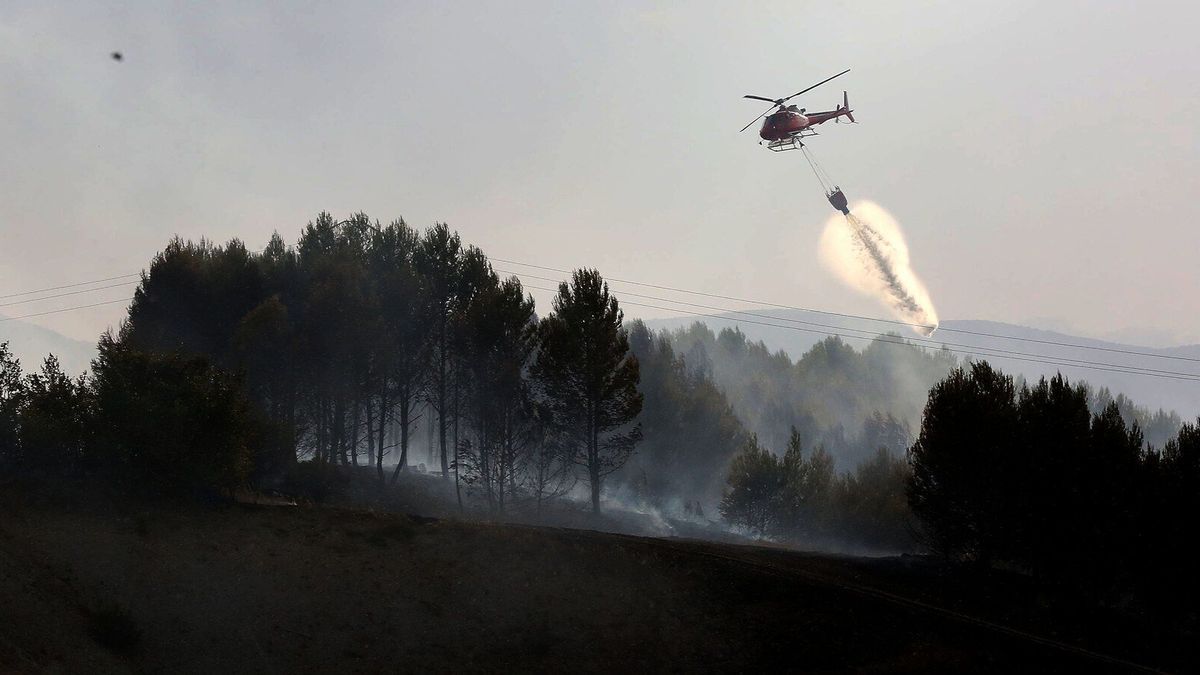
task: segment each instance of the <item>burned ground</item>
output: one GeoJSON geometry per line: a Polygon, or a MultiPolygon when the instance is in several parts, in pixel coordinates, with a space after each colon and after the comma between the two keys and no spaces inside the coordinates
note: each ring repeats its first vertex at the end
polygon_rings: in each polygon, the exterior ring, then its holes
{"type": "MultiPolygon", "coordinates": [[[[1058,645],[1038,622],[1036,597],[1018,584],[963,594],[967,583],[918,558],[853,559],[736,545],[636,537],[587,531],[424,518],[343,508],[229,506],[140,509],[134,506],[79,509],[34,506],[18,495],[4,494],[5,517],[0,523],[0,667],[18,672],[239,672],[402,671],[406,672],[559,671],[749,671],[768,666],[823,672],[1006,671],[1033,663],[1045,670],[1123,671],[1130,666],[1087,654],[1090,635],[1068,635],[1058,645]]],[[[1145,659],[1136,634],[1103,644],[1105,653],[1145,659]]]]}

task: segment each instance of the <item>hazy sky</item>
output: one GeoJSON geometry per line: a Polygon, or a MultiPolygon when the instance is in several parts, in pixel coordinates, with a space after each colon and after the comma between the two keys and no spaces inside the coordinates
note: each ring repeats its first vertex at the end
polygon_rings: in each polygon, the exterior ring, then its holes
{"type": "MultiPolygon", "coordinates": [[[[800,153],[769,153],[742,126],[765,108],[741,95],[788,95],[849,66],[853,72],[799,99],[809,109],[827,109],[848,89],[859,126],[826,124],[809,146],[853,199],[868,198],[889,209],[905,230],[914,264],[944,319],[975,318],[1022,322],[1102,336],[1138,328],[1124,337],[1200,342],[1200,41],[1200,12],[1188,3],[1004,2],[554,3],[276,3],[250,8],[246,2],[51,3],[6,0],[0,11],[0,295],[136,271],[174,234],[223,240],[236,235],[257,249],[277,228],[290,242],[321,209],[343,217],[358,209],[385,221],[400,216],[418,227],[444,220],[492,256],[558,267],[596,266],[606,275],[881,317],[885,310],[841,286],[817,261],[817,238],[830,210],[800,153]]],[[[41,324],[89,341],[124,310],[111,306],[41,318],[41,324]]],[[[1,309],[13,315],[122,297],[122,288],[1,309]]],[[[661,316],[667,313],[628,307],[627,315],[661,316]]]]}

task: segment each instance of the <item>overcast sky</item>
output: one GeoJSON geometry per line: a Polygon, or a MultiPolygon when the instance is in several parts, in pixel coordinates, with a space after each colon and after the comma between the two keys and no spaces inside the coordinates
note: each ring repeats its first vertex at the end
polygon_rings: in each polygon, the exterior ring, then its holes
{"type": "MultiPolygon", "coordinates": [[[[769,153],[743,125],[764,109],[741,95],[785,96],[848,67],[853,72],[799,99],[800,106],[826,110],[848,89],[859,125],[825,125],[809,146],[852,199],[870,199],[890,210],[906,231],[912,258],[943,319],[981,318],[1153,342],[1200,342],[1200,49],[1196,35],[1200,10],[1181,2],[801,2],[662,5],[612,2],[380,3],[97,3],[6,0],[0,11],[0,295],[138,271],[171,236],[242,239],[256,249],[277,229],[290,241],[322,209],[341,217],[360,210],[385,221],[401,216],[418,227],[444,220],[492,256],[557,267],[596,266],[604,275],[880,317],[884,309],[844,288],[817,264],[817,239],[830,210],[800,153],[769,153]]],[[[115,305],[45,317],[38,323],[89,341],[124,312],[115,305]]],[[[9,316],[123,297],[123,288],[0,309],[9,316]]],[[[627,306],[627,315],[662,316],[667,313],[627,306]]]]}

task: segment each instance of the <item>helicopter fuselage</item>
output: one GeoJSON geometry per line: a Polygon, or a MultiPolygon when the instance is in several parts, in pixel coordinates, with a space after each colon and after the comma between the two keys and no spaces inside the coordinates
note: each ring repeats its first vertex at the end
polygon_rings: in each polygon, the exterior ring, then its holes
{"type": "Polygon", "coordinates": [[[851,111],[846,107],[839,107],[834,110],[806,114],[798,110],[784,110],[770,115],[765,119],[759,134],[762,139],[770,141],[782,140],[797,135],[814,126],[836,118],[844,116],[850,117],[851,111]]]}

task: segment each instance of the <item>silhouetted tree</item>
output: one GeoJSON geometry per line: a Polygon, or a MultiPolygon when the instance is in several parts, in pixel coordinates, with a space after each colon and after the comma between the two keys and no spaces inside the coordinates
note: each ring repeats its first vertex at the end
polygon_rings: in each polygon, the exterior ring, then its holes
{"type": "Polygon", "coordinates": [[[1073,386],[1059,374],[1050,380],[1042,379],[1032,387],[1024,387],[1019,394],[1015,432],[1018,440],[1008,457],[1001,457],[994,474],[997,480],[1005,480],[1008,494],[1000,498],[1013,510],[1011,521],[1005,531],[1009,534],[1006,549],[1009,558],[1027,562],[1036,570],[1047,572],[1054,568],[1077,564],[1079,555],[1083,555],[1079,538],[1081,521],[1090,517],[1088,496],[1081,488],[1081,478],[1090,461],[1090,415],[1088,411],[1086,390],[1080,386],[1073,386]]]}
{"type": "Polygon", "coordinates": [[[19,421],[25,398],[23,378],[19,362],[10,351],[7,342],[0,342],[0,464],[15,463],[19,457],[20,447],[19,421]]]}
{"type": "Polygon", "coordinates": [[[294,464],[297,458],[295,433],[299,423],[296,413],[298,379],[296,375],[296,336],[289,310],[277,293],[263,301],[243,317],[236,330],[235,342],[239,363],[243,366],[246,387],[250,396],[260,403],[265,413],[281,427],[292,435],[292,440],[279,448],[277,453],[260,455],[258,469],[261,474],[270,474],[281,471],[294,464]]]}
{"type": "Polygon", "coordinates": [[[1153,556],[1137,569],[1152,583],[1159,594],[1169,602],[1183,598],[1182,606],[1187,607],[1200,600],[1200,576],[1195,573],[1195,562],[1200,550],[1196,535],[1200,530],[1200,417],[1193,423],[1183,423],[1176,437],[1165,445],[1157,472],[1149,475],[1147,481],[1147,505],[1142,523],[1154,527],[1153,556]]]}
{"type": "Polygon", "coordinates": [[[437,431],[442,477],[449,479],[450,461],[448,447],[448,419],[452,413],[451,389],[453,336],[451,332],[455,313],[459,310],[461,294],[459,285],[462,257],[462,245],[459,236],[442,223],[426,231],[416,255],[416,264],[425,281],[430,305],[430,342],[432,363],[426,399],[438,416],[437,431]]]}
{"type": "Polygon", "coordinates": [[[408,463],[409,439],[421,393],[426,381],[429,365],[430,303],[425,284],[416,267],[416,255],[421,242],[418,234],[399,219],[378,232],[371,247],[371,261],[375,285],[375,294],[381,325],[376,362],[381,372],[379,390],[382,413],[377,464],[381,467],[385,437],[382,430],[390,419],[393,423],[398,436],[394,443],[399,449],[399,456],[392,478],[393,483],[408,463]]]}
{"type": "Polygon", "coordinates": [[[452,443],[456,451],[454,470],[456,493],[460,510],[464,508],[461,493],[459,450],[463,447],[462,430],[463,409],[474,388],[482,384],[481,380],[471,377],[468,353],[471,328],[469,313],[472,307],[488,301],[490,292],[497,288],[499,281],[490,264],[480,249],[470,246],[464,250],[460,260],[455,286],[454,308],[448,325],[449,335],[449,368],[448,373],[450,385],[448,401],[452,443]]]}
{"type": "Polygon", "coordinates": [[[910,505],[926,524],[929,545],[943,554],[989,561],[1002,551],[1013,536],[1014,519],[1005,510],[1012,507],[1008,492],[1013,484],[1000,472],[1011,463],[1017,428],[1014,381],[984,362],[972,363],[969,370],[957,369],[931,389],[924,413],[920,433],[910,452],[909,459],[912,469],[908,491],[910,505]]]}
{"type": "Polygon", "coordinates": [[[834,508],[835,471],[832,457],[819,445],[808,458],[804,458],[802,437],[798,429],[792,427],[788,443],[780,462],[783,479],[783,486],[778,503],[779,513],[776,519],[776,530],[781,534],[797,540],[808,540],[825,535],[834,527],[837,517],[834,508]]]}
{"type": "Polygon", "coordinates": [[[473,385],[468,398],[468,416],[475,431],[467,458],[470,472],[482,482],[489,506],[504,512],[507,496],[524,470],[528,451],[542,437],[527,373],[531,366],[537,343],[537,325],[532,298],[526,295],[518,279],[514,277],[499,284],[480,288],[463,316],[463,360],[473,385]]]}
{"type": "Polygon", "coordinates": [[[534,369],[553,419],[577,464],[585,469],[591,490],[593,512],[599,513],[602,479],[624,463],[641,437],[641,428],[633,422],[642,409],[643,395],[638,391],[639,367],[636,357],[630,353],[628,335],[622,324],[623,314],[598,271],[585,269],[574,272],[571,283],[562,282],[554,299],[552,312],[539,326],[540,350],[534,369]]]}
{"type": "Polygon", "coordinates": [[[76,472],[81,468],[84,455],[85,431],[90,421],[84,378],[74,380],[63,373],[56,357],[50,355],[46,359],[40,372],[32,373],[27,377],[24,388],[25,401],[20,413],[20,430],[21,438],[19,460],[22,467],[55,476],[65,476],[76,472]]]}
{"type": "Polygon", "coordinates": [[[838,482],[835,511],[839,531],[846,537],[867,545],[896,550],[908,550],[912,547],[910,515],[905,490],[908,478],[908,466],[903,459],[880,447],[873,458],[859,465],[854,472],[844,474],[838,482]]]}
{"type": "Polygon", "coordinates": [[[1080,465],[1077,479],[1064,485],[1066,489],[1081,494],[1086,509],[1074,518],[1077,537],[1059,542],[1063,549],[1087,552],[1076,561],[1072,571],[1100,592],[1112,591],[1114,585],[1126,585],[1122,577],[1134,558],[1141,557],[1144,542],[1139,541],[1139,509],[1141,498],[1139,480],[1142,469],[1144,438],[1136,422],[1128,428],[1116,404],[1112,403],[1091,420],[1089,457],[1080,465]]]}
{"type": "Polygon", "coordinates": [[[124,339],[139,348],[209,355],[217,364],[232,366],[233,342],[237,326],[244,316],[263,299],[261,274],[253,258],[242,243],[236,239],[223,246],[217,246],[206,240],[187,242],[175,237],[152,261],[135,293],[129,311],[129,328],[124,339]]]}
{"type": "Polygon", "coordinates": [[[250,474],[255,450],[271,436],[268,422],[256,414],[236,378],[211,365],[202,357],[140,351],[106,333],[99,342],[99,355],[93,363],[95,412],[94,442],[89,453],[95,464],[120,478],[137,491],[164,493],[232,488],[244,482],[250,474]]]}

